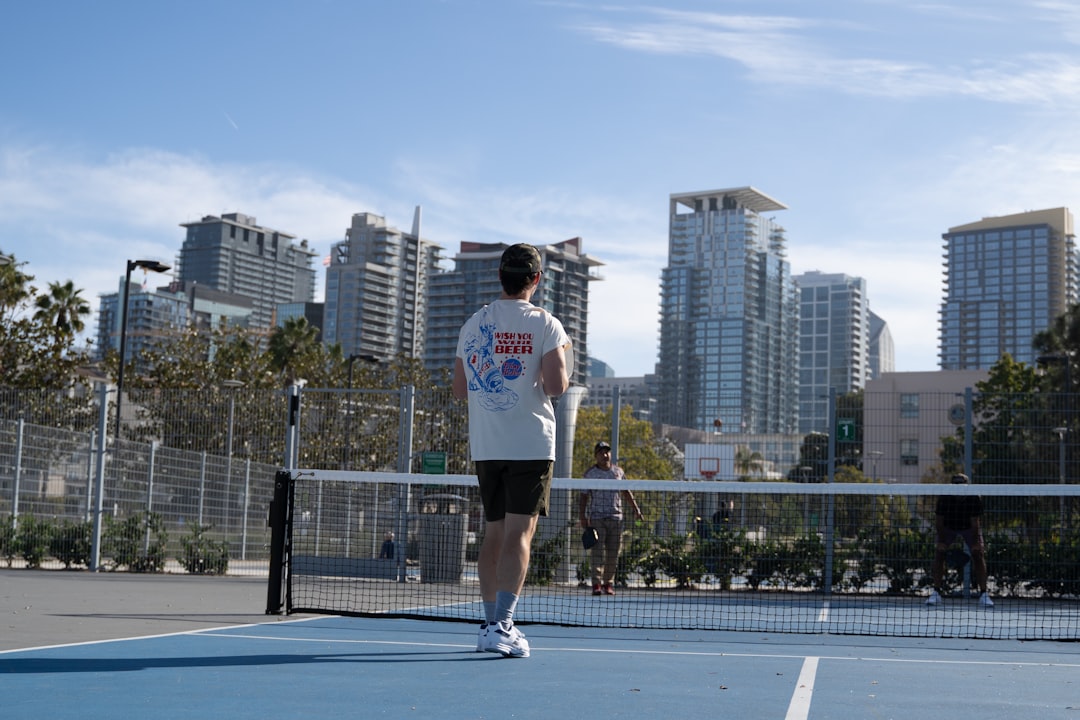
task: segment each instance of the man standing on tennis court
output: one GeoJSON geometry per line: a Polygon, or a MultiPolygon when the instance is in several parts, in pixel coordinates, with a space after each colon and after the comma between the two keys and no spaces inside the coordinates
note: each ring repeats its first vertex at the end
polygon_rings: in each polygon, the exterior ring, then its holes
{"type": "Polygon", "coordinates": [[[477,564],[485,617],[478,639],[477,650],[498,653],[506,657],[529,657],[528,641],[512,621],[530,561],[531,543],[540,515],[547,515],[555,455],[556,420],[551,398],[564,394],[569,385],[567,355],[571,343],[560,321],[530,302],[542,279],[542,259],[537,249],[525,243],[508,247],[501,256],[499,274],[503,294],[473,315],[460,330],[453,379],[454,397],[468,400],[470,446],[484,508],[486,526],[477,564]]]}
{"type": "MultiPolygon", "coordinates": [[[[925,604],[932,605],[940,604],[945,568],[946,552],[958,539],[962,539],[970,551],[974,578],[981,592],[979,603],[985,607],[993,607],[994,603],[988,595],[984,542],[981,534],[982,499],[976,495],[954,495],[938,497],[935,513],[936,545],[931,571],[934,587],[925,604]]],[[[966,484],[970,481],[965,474],[957,473],[952,476],[951,484],[966,484]]]]}
{"type": "MultiPolygon", "coordinates": [[[[618,560],[621,549],[623,526],[623,499],[627,501],[633,509],[636,518],[641,519],[642,513],[632,493],[627,489],[604,489],[585,490],[579,497],[579,517],[582,528],[594,528],[597,532],[598,541],[591,549],[590,561],[592,566],[592,595],[615,595],[614,584],[618,560]]],[[[584,472],[584,478],[624,480],[626,476],[622,468],[612,463],[611,446],[605,441],[600,441],[594,447],[595,464],[584,472]]]]}

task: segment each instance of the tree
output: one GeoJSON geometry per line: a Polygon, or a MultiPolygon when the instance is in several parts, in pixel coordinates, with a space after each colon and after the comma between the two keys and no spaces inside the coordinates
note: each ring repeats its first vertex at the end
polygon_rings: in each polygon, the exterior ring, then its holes
{"type": "MultiPolygon", "coordinates": [[[[285,387],[292,385],[302,376],[301,368],[319,366],[318,357],[323,346],[317,340],[318,328],[310,325],[304,317],[294,317],[286,320],[283,326],[275,327],[270,334],[269,342],[270,364],[273,370],[278,373],[285,387]]],[[[314,378],[307,377],[308,382],[314,378]]]]}
{"type": "Polygon", "coordinates": [[[734,468],[737,476],[743,480],[747,480],[751,479],[756,475],[761,475],[763,471],[765,462],[764,456],[759,451],[753,451],[747,446],[740,445],[736,447],[734,458],[734,468]]]}
{"type": "MultiPolygon", "coordinates": [[[[35,316],[28,316],[29,310],[36,302],[37,288],[31,284],[34,278],[21,270],[22,264],[15,262],[13,257],[13,262],[0,266],[0,386],[31,389],[57,390],[69,388],[78,381],[76,370],[87,362],[86,352],[74,348],[75,332],[59,333],[35,316]]],[[[72,285],[70,295],[77,297],[79,292],[72,285]]],[[[57,287],[71,286],[70,280],[66,285],[57,287]]]]}
{"type": "Polygon", "coordinates": [[[73,337],[82,331],[85,325],[82,317],[91,314],[90,304],[81,296],[81,289],[76,289],[71,279],[64,283],[54,282],[49,283],[49,293],[36,298],[35,304],[38,309],[33,318],[53,328],[53,335],[58,342],[73,337]]]}
{"type": "MultiPolygon", "coordinates": [[[[676,467],[665,443],[654,435],[651,423],[634,417],[633,408],[627,405],[621,407],[617,463],[622,467],[628,478],[658,480],[671,480],[676,478],[676,467]]],[[[575,433],[573,471],[573,477],[582,477],[586,469],[594,463],[594,449],[596,442],[603,440],[612,441],[612,410],[610,406],[605,410],[595,407],[581,407],[578,412],[575,433]]]]}

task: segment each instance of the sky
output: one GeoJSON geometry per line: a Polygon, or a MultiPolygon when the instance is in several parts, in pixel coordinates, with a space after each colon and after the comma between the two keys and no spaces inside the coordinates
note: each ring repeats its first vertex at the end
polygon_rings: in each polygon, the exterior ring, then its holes
{"type": "Polygon", "coordinates": [[[788,206],[772,215],[785,230],[792,273],[815,271],[865,277],[871,309],[890,325],[899,372],[937,370],[938,313],[943,293],[942,232],[987,217],[1080,204],[1080,6],[1071,0],[700,0],[604,3],[515,0],[191,0],[180,2],[53,0],[3,4],[0,27],[0,251],[15,255],[39,287],[72,279],[97,313],[99,295],[116,291],[128,259],[157,259],[173,265],[184,238],[182,223],[235,211],[255,217],[258,224],[295,235],[326,256],[358,212],[370,212],[409,232],[415,206],[422,206],[422,236],[454,254],[463,241],[547,244],[581,236],[585,253],[604,263],[590,289],[588,350],[624,377],[653,372],[657,355],[660,270],[667,264],[668,202],[671,194],[751,186],[788,206]]]}

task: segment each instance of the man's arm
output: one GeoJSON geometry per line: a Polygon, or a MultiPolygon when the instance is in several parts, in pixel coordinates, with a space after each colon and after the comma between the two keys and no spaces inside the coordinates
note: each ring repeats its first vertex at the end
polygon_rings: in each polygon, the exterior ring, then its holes
{"type": "Polygon", "coordinates": [[[643,519],[643,515],[631,491],[629,490],[624,490],[623,492],[625,498],[633,508],[636,519],[643,519]]]}
{"type": "Polygon", "coordinates": [[[454,397],[458,399],[466,399],[468,395],[468,385],[463,361],[459,356],[455,360],[452,382],[452,389],[454,397]]]}
{"type": "Polygon", "coordinates": [[[541,365],[541,375],[545,393],[551,397],[557,397],[563,394],[569,387],[569,380],[567,373],[564,348],[560,346],[543,355],[541,365]]]}

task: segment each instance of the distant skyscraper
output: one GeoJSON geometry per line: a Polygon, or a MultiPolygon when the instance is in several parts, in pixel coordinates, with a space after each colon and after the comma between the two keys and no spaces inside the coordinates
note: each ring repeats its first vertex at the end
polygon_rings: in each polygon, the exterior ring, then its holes
{"type": "Polygon", "coordinates": [[[420,207],[416,208],[411,234],[387,225],[384,217],[367,212],[354,214],[345,239],[332,247],[330,261],[327,269],[323,337],[326,344],[340,343],[345,355],[363,354],[388,359],[401,355],[423,359],[428,318],[426,311],[429,279],[438,271],[441,247],[420,237],[420,207]]]}
{"type": "MultiPolygon", "coordinates": [[[[125,347],[125,364],[133,361],[144,351],[149,349],[166,334],[188,327],[190,320],[190,302],[186,293],[166,288],[150,289],[133,280],[128,287],[128,317],[125,347]]],[[[120,277],[117,293],[100,294],[95,355],[98,360],[103,359],[109,349],[119,351],[121,327],[120,308],[123,300],[124,278],[120,277]]]]}
{"type": "Polygon", "coordinates": [[[712,431],[716,420],[721,420],[724,432],[769,433],[793,433],[798,425],[798,299],[785,252],[784,229],[761,213],[782,210],[787,207],[752,187],[671,195],[670,201],[669,258],[661,279],[660,345],[657,369],[659,423],[712,431]]]}
{"type": "Polygon", "coordinates": [[[863,388],[869,377],[870,331],[870,314],[865,279],[841,274],[828,274],[812,271],[794,277],[800,288],[799,375],[799,433],[828,432],[828,400],[831,388],[842,395],[863,388]]]}
{"type": "Polygon", "coordinates": [[[311,327],[318,328],[317,338],[321,343],[324,312],[324,303],[287,303],[278,305],[276,312],[276,319],[278,327],[284,327],[286,320],[303,317],[311,327]]]}
{"type": "Polygon", "coordinates": [[[311,262],[315,254],[303,239],[298,246],[291,242],[296,236],[257,225],[255,218],[237,212],[220,216],[205,216],[201,221],[180,224],[188,230],[180,252],[176,278],[187,286],[197,283],[218,291],[244,296],[254,300],[250,328],[268,330],[273,326],[276,307],[279,303],[310,302],[314,300],[316,274],[311,262]]]}
{"type": "Polygon", "coordinates": [[[887,323],[881,318],[871,311],[870,316],[870,351],[869,358],[870,380],[879,379],[883,373],[890,373],[895,372],[895,346],[887,323]]]}
{"type": "MultiPolygon", "coordinates": [[[[183,283],[175,281],[166,286],[150,289],[140,282],[132,281],[129,287],[127,339],[125,347],[126,362],[137,361],[141,352],[149,349],[171,334],[187,328],[206,329],[227,326],[247,327],[252,311],[253,301],[249,298],[213,290],[205,286],[194,284],[185,287],[183,283]]],[[[108,350],[119,351],[121,327],[120,310],[124,278],[120,278],[118,292],[100,295],[95,359],[102,360],[108,350]]]]}
{"type": "Polygon", "coordinates": [[[587,376],[590,378],[614,378],[616,374],[613,368],[605,362],[595,357],[587,357],[587,376]]]}
{"type": "MultiPolygon", "coordinates": [[[[428,329],[425,365],[429,370],[452,369],[456,352],[458,334],[463,323],[475,312],[501,295],[501,287],[498,277],[499,260],[508,244],[463,242],[458,253],[454,258],[455,270],[431,277],[428,300],[428,329]]],[[[603,264],[581,252],[582,238],[573,238],[559,243],[537,246],[543,261],[543,271],[540,288],[532,297],[532,303],[551,312],[560,319],[574,347],[576,360],[571,382],[580,385],[586,382],[588,350],[586,335],[588,312],[589,282],[600,279],[592,271],[603,264]]]]}
{"type": "Polygon", "coordinates": [[[1033,365],[1037,362],[1032,340],[1035,334],[1046,329],[1077,300],[1078,266],[1072,213],[1064,207],[989,218],[952,228],[943,235],[945,252],[945,296],[941,306],[939,333],[939,357],[941,370],[969,370],[990,369],[1006,352],[1016,360],[1033,365]]]}

